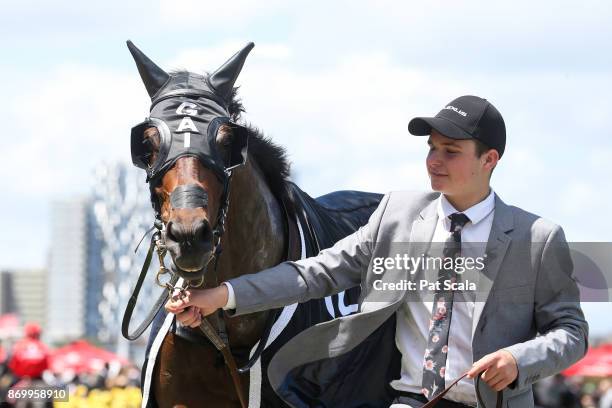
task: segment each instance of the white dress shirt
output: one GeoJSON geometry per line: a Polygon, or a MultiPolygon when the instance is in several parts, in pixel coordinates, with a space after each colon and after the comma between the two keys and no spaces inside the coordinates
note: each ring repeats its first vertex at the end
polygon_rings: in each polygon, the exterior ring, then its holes
{"type": "MultiPolygon", "coordinates": [[[[401,368],[401,378],[390,382],[394,389],[421,394],[422,384],[423,361],[429,335],[429,322],[432,316],[433,302],[422,300],[417,290],[408,293],[408,299],[397,311],[396,344],[402,355],[401,368]]],[[[453,302],[448,343],[445,377],[446,386],[472,367],[472,330],[475,301],[470,301],[453,302]]],[[[471,220],[461,230],[461,242],[487,243],[491,229],[495,202],[492,188],[489,195],[482,201],[462,212],[471,220]]],[[[438,220],[431,242],[444,242],[451,236],[449,215],[458,212],[442,194],[437,203],[438,220]]],[[[473,380],[465,378],[447,393],[445,398],[469,404],[476,404],[476,398],[473,380]]],[[[471,249],[470,257],[484,256],[485,245],[474,245],[471,249]]],[[[462,256],[467,256],[462,250],[462,256]]]]}
{"type": "Polygon", "coordinates": [[[228,300],[226,304],[223,308],[223,310],[234,309],[235,309],[236,305],[236,303],[234,291],[232,285],[228,282],[223,282],[222,284],[226,285],[228,290],[228,300]]]}

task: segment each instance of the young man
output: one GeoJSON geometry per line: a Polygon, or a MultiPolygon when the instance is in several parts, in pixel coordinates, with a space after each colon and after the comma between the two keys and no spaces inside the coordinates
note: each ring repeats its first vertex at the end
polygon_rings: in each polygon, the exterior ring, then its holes
{"type": "MultiPolygon", "coordinates": [[[[287,262],[256,274],[240,276],[213,289],[191,292],[186,298],[170,300],[166,306],[183,325],[198,326],[202,317],[222,308],[238,315],[323,297],[360,284],[362,291],[358,313],[316,326],[297,336],[277,354],[278,368],[270,368],[271,382],[279,386],[291,370],[314,362],[337,358],[358,346],[391,318],[395,320],[395,344],[401,353],[401,370],[390,383],[397,395],[393,407],[420,407],[439,394],[455,379],[469,373],[443,397],[438,407],[476,406],[479,397],[487,407],[495,407],[501,390],[508,406],[533,407],[532,383],[543,377],[557,373],[581,358],[586,353],[588,328],[579,304],[579,293],[573,277],[568,247],[560,227],[526,211],[506,205],[490,188],[491,174],[504,153],[506,138],[505,125],[501,115],[491,103],[476,96],[462,96],[452,101],[434,117],[412,119],[408,130],[415,135],[428,135],[429,152],[425,163],[434,193],[393,192],[386,195],[366,226],[314,257],[295,262],[287,262]],[[440,242],[447,245],[480,242],[486,262],[478,272],[478,296],[453,302],[453,295],[436,288],[432,299],[411,290],[390,291],[383,296],[373,283],[377,280],[389,283],[413,279],[417,276],[406,271],[388,271],[381,275],[374,267],[374,259],[392,257],[389,244],[403,242],[411,244],[440,242]],[[477,398],[474,380],[480,373],[482,379],[477,398]]],[[[419,257],[420,250],[409,249],[410,255],[419,257]]],[[[457,280],[457,269],[446,275],[457,280]]]]}

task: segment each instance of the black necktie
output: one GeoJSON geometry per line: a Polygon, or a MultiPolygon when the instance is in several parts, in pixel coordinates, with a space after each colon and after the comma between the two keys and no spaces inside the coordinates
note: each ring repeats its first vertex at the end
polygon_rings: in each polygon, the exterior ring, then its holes
{"type": "MultiPolygon", "coordinates": [[[[438,275],[439,289],[435,292],[427,348],[424,356],[422,386],[422,392],[429,400],[445,389],[445,372],[448,349],[448,340],[453,304],[453,291],[445,291],[443,281],[456,279],[456,271],[442,268],[438,275]]],[[[461,232],[463,228],[470,220],[464,213],[454,213],[448,217],[451,221],[451,235],[445,244],[444,257],[455,258],[461,253],[461,232]]]]}

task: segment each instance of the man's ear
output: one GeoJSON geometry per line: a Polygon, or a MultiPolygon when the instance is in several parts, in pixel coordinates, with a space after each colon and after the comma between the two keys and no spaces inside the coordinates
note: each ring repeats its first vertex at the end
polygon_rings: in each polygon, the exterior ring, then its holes
{"type": "Polygon", "coordinates": [[[494,149],[490,149],[483,155],[484,157],[484,162],[485,168],[489,169],[492,171],[496,166],[499,160],[499,155],[498,151],[494,149]]]}

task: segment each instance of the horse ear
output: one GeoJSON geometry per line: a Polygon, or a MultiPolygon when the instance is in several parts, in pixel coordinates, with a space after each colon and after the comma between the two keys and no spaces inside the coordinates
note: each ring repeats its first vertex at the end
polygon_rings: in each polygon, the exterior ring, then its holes
{"type": "Polygon", "coordinates": [[[169,75],[152,61],[129,40],[127,42],[127,46],[134,59],[141,77],[148,93],[151,98],[158,92],[161,87],[165,84],[169,77],[169,75]]]}
{"type": "Polygon", "coordinates": [[[229,155],[229,160],[227,164],[227,169],[231,169],[238,166],[245,164],[248,156],[248,150],[249,132],[247,128],[243,126],[232,123],[232,131],[233,135],[229,155]]]}
{"type": "Polygon", "coordinates": [[[235,54],[209,77],[209,83],[223,98],[227,99],[231,94],[235,82],[242,69],[247,56],[254,47],[254,43],[250,42],[245,47],[235,54]]]}

